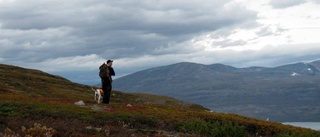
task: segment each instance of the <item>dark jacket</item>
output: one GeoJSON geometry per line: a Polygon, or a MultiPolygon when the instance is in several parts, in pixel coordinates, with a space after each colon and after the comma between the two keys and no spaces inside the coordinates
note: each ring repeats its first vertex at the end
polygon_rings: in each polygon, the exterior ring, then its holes
{"type": "Polygon", "coordinates": [[[109,75],[111,76],[115,76],[115,73],[113,68],[112,67],[108,67],[109,71],[109,75]]]}

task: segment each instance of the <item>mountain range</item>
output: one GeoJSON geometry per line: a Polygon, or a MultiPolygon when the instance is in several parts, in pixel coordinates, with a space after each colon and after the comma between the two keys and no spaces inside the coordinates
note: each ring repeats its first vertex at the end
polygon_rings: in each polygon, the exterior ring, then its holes
{"type": "Polygon", "coordinates": [[[257,66],[244,68],[237,68],[232,66],[221,64],[217,64],[207,65],[185,62],[143,70],[114,80],[113,88],[115,89],[127,92],[139,92],[148,93],[173,97],[182,100],[199,104],[216,112],[230,113],[234,113],[261,119],[269,119],[273,121],[305,121],[320,122],[320,60],[306,63],[301,62],[292,64],[283,65],[276,67],[261,67],[257,66]]]}

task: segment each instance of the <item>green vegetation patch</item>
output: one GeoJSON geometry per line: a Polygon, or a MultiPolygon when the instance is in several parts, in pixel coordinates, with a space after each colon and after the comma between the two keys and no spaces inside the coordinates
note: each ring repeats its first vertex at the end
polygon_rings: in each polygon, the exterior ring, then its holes
{"type": "Polygon", "coordinates": [[[247,135],[247,133],[244,126],[241,126],[237,124],[234,124],[230,122],[218,122],[218,121],[214,123],[207,122],[199,118],[192,118],[192,119],[181,122],[181,123],[179,126],[179,130],[184,132],[195,133],[200,134],[205,136],[220,137],[230,136],[231,137],[243,137],[247,135]]]}
{"type": "Polygon", "coordinates": [[[22,111],[19,111],[17,106],[7,103],[4,103],[0,102],[0,115],[5,116],[21,116],[24,114],[22,113],[20,112],[22,111]]]}

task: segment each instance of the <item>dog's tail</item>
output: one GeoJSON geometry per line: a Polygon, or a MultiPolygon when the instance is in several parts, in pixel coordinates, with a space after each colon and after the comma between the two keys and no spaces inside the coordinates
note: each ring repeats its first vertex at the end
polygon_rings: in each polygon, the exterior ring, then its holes
{"type": "Polygon", "coordinates": [[[97,91],[95,89],[91,87],[91,89],[95,92],[97,91]]]}

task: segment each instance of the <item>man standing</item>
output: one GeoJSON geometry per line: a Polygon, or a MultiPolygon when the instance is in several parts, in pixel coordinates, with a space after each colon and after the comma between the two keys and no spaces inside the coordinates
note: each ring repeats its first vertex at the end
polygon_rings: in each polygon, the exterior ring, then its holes
{"type": "Polygon", "coordinates": [[[115,76],[115,73],[112,67],[113,62],[112,60],[108,60],[108,61],[100,66],[100,74],[102,70],[102,74],[100,75],[102,83],[102,90],[104,91],[103,102],[103,103],[108,104],[109,104],[110,100],[111,93],[112,87],[112,76],[115,76]]]}

